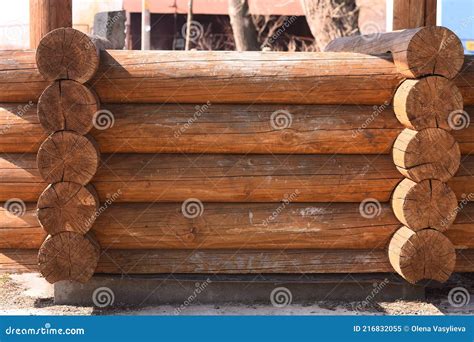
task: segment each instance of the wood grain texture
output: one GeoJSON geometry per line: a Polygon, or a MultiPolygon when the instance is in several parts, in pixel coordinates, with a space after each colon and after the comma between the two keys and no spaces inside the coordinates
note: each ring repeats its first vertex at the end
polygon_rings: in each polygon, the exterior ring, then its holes
{"type": "Polygon", "coordinates": [[[456,127],[452,121],[452,113],[463,111],[463,99],[459,90],[452,81],[440,76],[429,76],[421,79],[404,81],[397,90],[394,97],[393,104],[395,113],[398,119],[405,127],[416,130],[421,130],[427,128],[439,128],[450,131],[456,127]]]}
{"type": "Polygon", "coordinates": [[[98,197],[93,187],[89,185],[86,187],[76,183],[66,182],[60,182],[49,185],[43,192],[38,199],[38,209],[37,213],[38,219],[43,229],[49,234],[54,235],[61,232],[68,231],[84,234],[88,232],[92,226],[96,218],[96,213],[99,207],[99,202],[98,197]]]}
{"type": "Polygon", "coordinates": [[[30,49],[36,49],[42,37],[52,30],[62,27],[72,27],[72,0],[29,0],[30,22],[30,49]]]}
{"type": "Polygon", "coordinates": [[[40,248],[38,254],[38,260],[39,270],[41,274],[48,282],[53,283],[62,280],[71,280],[83,283],[87,282],[92,276],[96,268],[100,254],[100,248],[91,235],[84,236],[80,234],[72,232],[62,232],[52,236],[48,236],[40,248]]]}
{"type": "Polygon", "coordinates": [[[436,25],[436,12],[437,8],[436,4],[437,0],[393,0],[393,30],[407,29],[412,28],[418,28],[424,26],[432,26],[436,25]]]}
{"type": "Polygon", "coordinates": [[[411,78],[416,78],[428,75],[440,75],[450,79],[456,76],[461,69],[464,61],[464,50],[460,39],[449,29],[442,27],[430,26],[432,27],[421,27],[389,32],[382,32],[375,34],[341,37],[334,40],[326,46],[326,51],[335,52],[352,52],[376,55],[391,52],[393,59],[398,71],[405,76],[411,78]]]}
{"type": "Polygon", "coordinates": [[[71,182],[83,185],[87,184],[92,178],[97,170],[100,159],[99,149],[95,141],[90,137],[80,135],[71,131],[60,131],[51,134],[41,145],[38,151],[37,158],[38,169],[43,179],[48,183],[65,182],[71,182]]]}
{"type": "Polygon", "coordinates": [[[89,81],[99,68],[99,51],[94,42],[88,35],[77,30],[68,27],[66,28],[58,28],[46,34],[40,41],[36,51],[36,62],[40,73],[46,81],[65,80],[73,80],[82,83],[89,81]]]}
{"type": "Polygon", "coordinates": [[[392,208],[395,215],[405,226],[415,231],[427,228],[431,228],[443,232],[447,230],[455,220],[458,209],[458,202],[456,196],[447,184],[433,179],[427,180],[417,183],[409,179],[405,179],[397,185],[392,196],[392,208]]]}
{"type": "MultiPolygon", "coordinates": [[[[92,230],[103,249],[174,249],[197,248],[204,249],[241,248],[290,249],[294,248],[309,249],[315,248],[328,249],[382,249],[387,246],[393,233],[401,226],[393,214],[388,203],[381,203],[380,210],[375,218],[365,218],[360,215],[358,203],[292,203],[282,209],[280,203],[204,203],[202,215],[194,219],[188,219],[182,215],[181,203],[114,203],[101,203],[99,214],[92,230]]],[[[9,215],[4,203],[0,204],[0,249],[39,249],[46,235],[36,218],[36,203],[26,203],[24,214],[20,216],[9,215]]],[[[445,233],[457,249],[474,249],[474,204],[460,201],[455,222],[445,233]]]]}
{"type": "MultiPolygon", "coordinates": [[[[396,118],[392,107],[388,105],[374,106],[290,105],[237,105],[215,104],[206,107],[206,104],[196,105],[183,104],[179,105],[155,104],[104,104],[103,109],[112,112],[114,119],[113,127],[104,130],[94,129],[89,133],[97,142],[102,153],[243,153],[356,154],[390,154],[396,138],[403,128],[396,118]],[[271,115],[278,110],[287,110],[292,115],[292,123],[288,129],[276,129],[271,126],[271,115]]],[[[32,103],[16,104],[2,103],[0,107],[0,151],[11,153],[36,153],[40,145],[47,136],[40,125],[36,113],[36,105],[32,103]]],[[[474,123],[451,133],[458,143],[462,154],[474,154],[474,123]]],[[[466,107],[465,119],[474,122],[474,107],[466,107]]]]}
{"type": "Polygon", "coordinates": [[[434,179],[446,182],[454,176],[459,168],[461,156],[459,146],[452,135],[442,129],[436,128],[429,128],[419,131],[412,130],[407,128],[400,133],[395,142],[393,148],[393,160],[398,170],[406,177],[416,182],[418,182],[429,179],[434,179]]]}
{"type": "MultiPolygon", "coordinates": [[[[183,273],[251,273],[255,274],[264,273],[295,273],[299,272],[310,273],[354,273],[393,272],[386,251],[379,250],[371,251],[343,251],[299,250],[273,251],[262,250],[250,252],[246,251],[199,251],[121,250],[110,250],[102,253],[95,273],[126,274],[183,273]]],[[[1,249],[0,254],[0,274],[11,273],[37,272],[37,250],[27,249],[14,250],[10,249],[1,249]]],[[[457,250],[456,267],[455,272],[474,272],[474,250],[457,250]]]]}
{"type": "MultiPolygon", "coordinates": [[[[235,98],[244,103],[325,104],[331,103],[337,105],[354,103],[379,105],[391,100],[398,86],[403,80],[394,65],[389,56],[372,56],[350,53],[298,53],[214,52],[201,51],[188,53],[157,51],[128,51],[133,55],[127,56],[127,51],[110,50],[102,53],[101,71],[92,83],[102,102],[117,103],[124,102],[164,103],[181,102],[204,103],[235,102],[235,98]],[[339,62],[330,59],[338,55],[339,62]],[[362,64],[362,68],[356,65],[362,64]]],[[[43,91],[49,84],[39,73],[36,67],[34,51],[15,50],[13,51],[0,51],[0,102],[36,102],[43,91]]],[[[465,56],[465,61],[462,71],[454,80],[464,99],[464,105],[474,105],[474,56],[465,56]]]]}
{"type": "Polygon", "coordinates": [[[388,248],[389,260],[396,272],[409,282],[414,284],[424,279],[431,280],[435,280],[442,283],[448,280],[455,268],[456,260],[456,253],[454,247],[447,237],[438,231],[431,229],[424,229],[416,232],[404,226],[393,235],[388,248]]]}
{"type": "Polygon", "coordinates": [[[91,89],[77,82],[69,80],[62,80],[56,81],[45,89],[38,101],[38,118],[43,129],[48,133],[65,130],[72,131],[82,135],[86,134],[93,128],[94,122],[94,117],[99,108],[99,102],[97,97],[91,89]]]}
{"type": "MultiPolygon", "coordinates": [[[[189,198],[197,198],[203,201],[242,202],[269,202],[280,201],[298,189],[300,193],[295,202],[359,202],[370,197],[374,198],[381,202],[389,201],[393,189],[403,178],[394,165],[390,155],[375,156],[365,155],[247,155],[204,155],[134,154],[103,155],[101,166],[92,181],[102,202],[114,195],[120,190],[122,194],[116,200],[120,202],[181,202],[189,198]]],[[[36,201],[47,184],[40,177],[33,154],[0,154],[0,201],[6,201],[11,198],[21,198],[25,202],[36,201]]],[[[472,171],[474,167],[474,156],[463,156],[462,164],[457,175],[447,183],[459,198],[464,194],[474,193],[474,185],[472,171]]]]}

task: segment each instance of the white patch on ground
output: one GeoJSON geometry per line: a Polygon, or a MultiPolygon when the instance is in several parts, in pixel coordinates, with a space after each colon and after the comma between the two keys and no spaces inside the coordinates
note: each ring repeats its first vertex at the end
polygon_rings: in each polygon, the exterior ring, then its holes
{"type": "Polygon", "coordinates": [[[9,276],[13,283],[23,290],[23,295],[28,296],[34,298],[50,298],[54,296],[54,289],[53,285],[49,283],[42,277],[37,273],[25,273],[21,274],[13,274],[9,276]]]}

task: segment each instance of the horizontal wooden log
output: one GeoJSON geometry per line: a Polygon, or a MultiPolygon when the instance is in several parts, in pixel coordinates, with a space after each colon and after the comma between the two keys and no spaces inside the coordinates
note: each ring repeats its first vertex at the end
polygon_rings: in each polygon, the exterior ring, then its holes
{"type": "Polygon", "coordinates": [[[96,72],[99,67],[100,57],[99,53],[100,41],[96,44],[94,40],[86,34],[72,28],[58,28],[48,33],[40,41],[36,53],[36,61],[40,72],[45,79],[49,81],[62,80],[73,80],[82,83],[88,82],[96,72]]]}
{"type": "Polygon", "coordinates": [[[394,143],[393,152],[393,160],[399,171],[406,177],[416,182],[420,182],[424,180],[434,179],[446,182],[454,176],[459,168],[461,155],[459,146],[452,135],[440,128],[429,128],[419,131],[408,129],[403,130],[394,143]]]}
{"type": "MultiPolygon", "coordinates": [[[[279,202],[294,192],[299,191],[293,202],[360,202],[368,198],[373,198],[381,202],[388,201],[394,188],[403,178],[394,165],[391,156],[350,155],[227,155],[137,154],[103,155],[102,163],[92,181],[102,202],[121,191],[116,200],[120,202],[182,202],[189,198],[197,198],[204,202],[279,202]]],[[[19,198],[25,201],[36,201],[46,185],[39,176],[34,154],[0,154],[0,201],[6,201],[11,198],[19,198]]],[[[474,193],[474,185],[472,171],[474,167],[474,156],[463,156],[463,163],[457,175],[447,183],[459,198],[464,194],[474,193]]]]}
{"type": "MultiPolygon", "coordinates": [[[[99,209],[97,219],[92,230],[103,249],[196,249],[247,248],[264,249],[298,248],[305,249],[317,248],[326,249],[382,249],[387,246],[393,234],[401,225],[394,216],[388,203],[381,203],[379,213],[372,218],[361,216],[358,203],[326,203],[322,204],[310,203],[292,203],[283,208],[277,203],[203,203],[202,215],[194,219],[189,219],[182,215],[181,203],[103,203],[99,209]]],[[[9,215],[2,202],[0,208],[0,249],[38,249],[47,235],[36,220],[36,203],[27,203],[23,214],[19,216],[9,215]]],[[[452,242],[457,249],[474,249],[474,203],[460,203],[459,212],[454,223],[445,234],[452,242]]]]}
{"type": "Polygon", "coordinates": [[[100,159],[99,147],[93,139],[88,136],[83,136],[71,131],[58,131],[50,135],[41,145],[37,154],[37,166],[42,177],[47,183],[66,182],[72,182],[84,185],[88,183],[92,178],[97,170],[100,159]]]}
{"type": "MultiPolygon", "coordinates": [[[[391,149],[396,138],[403,129],[390,106],[353,106],[309,105],[302,106],[258,105],[196,105],[106,104],[103,109],[113,114],[113,126],[107,129],[92,129],[91,134],[97,142],[102,153],[259,153],[362,154],[391,154],[391,149]],[[280,110],[286,110],[291,114],[292,122],[289,128],[280,130],[272,126],[272,114],[280,110]]],[[[40,145],[47,136],[39,124],[35,104],[14,104],[2,103],[0,107],[0,151],[11,153],[36,153],[40,145]]],[[[457,141],[463,154],[474,153],[474,123],[463,129],[450,131],[457,141]]],[[[474,106],[466,109],[466,120],[474,122],[474,106]]]]}
{"type": "MultiPolygon", "coordinates": [[[[91,81],[102,102],[117,103],[176,103],[217,103],[230,102],[237,103],[328,104],[382,104],[391,99],[402,79],[389,56],[371,56],[353,53],[299,53],[221,52],[201,51],[188,53],[165,51],[110,50],[101,54],[101,64],[95,78],[91,81]]],[[[0,102],[35,102],[49,83],[43,79],[36,67],[34,51],[17,50],[13,51],[0,51],[0,102]]],[[[463,96],[465,105],[474,105],[474,57],[465,55],[465,64],[460,74],[454,79],[463,96]]]]}
{"type": "Polygon", "coordinates": [[[396,91],[393,102],[394,110],[399,121],[406,127],[415,130],[421,130],[427,128],[441,128],[449,131],[457,127],[452,123],[453,113],[463,113],[463,99],[459,90],[452,81],[440,76],[429,76],[420,79],[410,80],[405,80],[396,91]]]}
{"type": "MultiPolygon", "coordinates": [[[[200,251],[178,250],[107,250],[102,253],[95,273],[124,274],[189,273],[254,274],[269,273],[360,273],[393,272],[386,251],[380,250],[371,251],[365,250],[335,250],[331,251],[323,250],[251,250],[220,250],[200,251]]],[[[0,254],[0,273],[38,272],[37,259],[37,250],[21,250],[1,249],[0,254]]],[[[457,250],[456,267],[455,272],[474,272],[474,250],[457,250]]]]}
{"type": "Polygon", "coordinates": [[[69,80],[60,80],[53,83],[44,90],[38,101],[38,118],[42,127],[46,132],[51,133],[63,130],[73,131],[79,134],[86,134],[92,129],[94,122],[94,116],[99,108],[99,102],[95,93],[85,86],[77,82],[69,80]]]}
{"type": "Polygon", "coordinates": [[[396,31],[365,35],[342,37],[335,39],[326,47],[326,51],[341,52],[357,52],[369,54],[378,54],[391,52],[395,63],[399,72],[410,78],[417,78],[422,76],[434,74],[443,76],[449,78],[455,77],[459,72],[463,64],[464,58],[464,50],[461,42],[454,32],[444,27],[429,26],[396,31]]]}
{"type": "MultiPolygon", "coordinates": [[[[213,103],[231,102],[236,103],[299,103],[332,104],[350,103],[363,104],[381,104],[391,99],[395,89],[402,79],[388,55],[383,58],[349,53],[303,53],[219,52],[203,51],[186,53],[166,51],[128,51],[110,50],[101,54],[101,61],[98,73],[91,81],[102,102],[154,103],[158,102],[201,103],[209,101],[213,103]]],[[[0,52],[0,102],[22,102],[35,101],[47,85],[35,66],[34,52],[30,51],[0,52]]]]}
{"type": "Polygon", "coordinates": [[[433,179],[427,180],[417,183],[409,179],[405,179],[398,184],[393,193],[392,198],[392,209],[396,217],[407,227],[415,231],[427,228],[435,229],[442,232],[448,229],[455,220],[458,206],[458,201],[453,191],[444,183],[433,179]]]}
{"type": "Polygon", "coordinates": [[[37,213],[38,220],[45,231],[52,235],[66,231],[75,232],[79,234],[84,234],[88,232],[94,223],[99,206],[99,202],[95,190],[91,185],[83,186],[77,183],[65,182],[58,182],[48,186],[39,197],[37,205],[38,208],[37,213]]]}
{"type": "Polygon", "coordinates": [[[93,237],[88,234],[84,236],[74,232],[62,232],[57,234],[48,236],[40,248],[38,254],[38,261],[40,273],[48,282],[53,283],[63,280],[70,280],[85,283],[92,277],[96,268],[100,254],[100,248],[93,237]]]}
{"type": "Polygon", "coordinates": [[[423,229],[416,232],[404,226],[395,233],[390,242],[388,249],[389,259],[391,264],[396,272],[409,282],[414,284],[422,280],[435,280],[439,282],[444,282],[448,280],[454,270],[456,262],[456,254],[454,246],[448,238],[439,231],[432,229],[423,229]]]}

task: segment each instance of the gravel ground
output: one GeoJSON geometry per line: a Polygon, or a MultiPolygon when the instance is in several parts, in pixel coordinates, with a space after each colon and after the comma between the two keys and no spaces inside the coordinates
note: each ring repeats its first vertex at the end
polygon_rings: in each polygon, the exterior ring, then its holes
{"type": "MultiPolygon", "coordinates": [[[[181,311],[181,315],[349,315],[353,314],[360,315],[434,315],[457,314],[474,314],[474,302],[460,308],[455,308],[448,303],[446,290],[434,290],[429,293],[426,301],[412,301],[374,302],[360,311],[352,309],[358,306],[358,302],[321,301],[304,305],[292,305],[282,308],[277,308],[270,305],[238,305],[234,304],[218,305],[192,305],[181,311]]],[[[164,306],[142,307],[122,307],[99,309],[92,307],[55,305],[53,301],[53,287],[41,278],[37,273],[24,274],[4,275],[0,277],[0,315],[174,315],[176,307],[168,305],[164,306]]]]}

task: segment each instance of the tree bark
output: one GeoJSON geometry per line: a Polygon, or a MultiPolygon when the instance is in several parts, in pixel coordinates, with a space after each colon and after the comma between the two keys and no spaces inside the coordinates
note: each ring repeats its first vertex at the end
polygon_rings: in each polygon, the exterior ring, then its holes
{"type": "Polygon", "coordinates": [[[238,51],[259,51],[260,47],[257,38],[257,32],[249,12],[248,0],[229,0],[229,15],[236,47],[238,51]]]}
{"type": "Polygon", "coordinates": [[[324,51],[325,47],[334,39],[359,33],[358,22],[359,13],[355,0],[301,0],[302,5],[308,24],[313,35],[317,46],[320,51],[324,51]]]}

